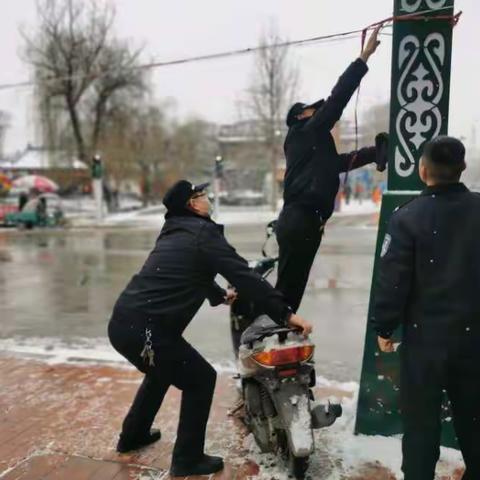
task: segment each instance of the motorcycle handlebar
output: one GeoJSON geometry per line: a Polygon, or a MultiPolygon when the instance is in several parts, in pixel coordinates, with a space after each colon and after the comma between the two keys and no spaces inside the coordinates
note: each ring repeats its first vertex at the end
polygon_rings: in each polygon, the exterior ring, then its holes
{"type": "Polygon", "coordinates": [[[267,257],[263,259],[258,261],[254,268],[254,271],[262,275],[269,271],[273,269],[278,261],[278,257],[273,258],[269,257],[267,257]]]}

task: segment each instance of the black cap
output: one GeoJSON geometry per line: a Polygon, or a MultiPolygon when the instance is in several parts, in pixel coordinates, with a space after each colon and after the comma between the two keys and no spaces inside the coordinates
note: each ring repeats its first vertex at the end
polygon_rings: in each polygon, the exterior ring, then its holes
{"type": "Polygon", "coordinates": [[[180,180],[173,185],[166,193],[163,199],[163,203],[168,211],[177,211],[185,208],[190,198],[196,193],[204,191],[210,184],[206,183],[195,185],[186,180],[180,180]]]}
{"type": "Polygon", "coordinates": [[[323,99],[318,101],[311,104],[307,104],[299,102],[295,103],[290,109],[287,114],[286,123],[289,128],[299,120],[296,117],[302,113],[305,109],[309,108],[313,108],[317,109],[323,105],[324,101],[323,99]]]}

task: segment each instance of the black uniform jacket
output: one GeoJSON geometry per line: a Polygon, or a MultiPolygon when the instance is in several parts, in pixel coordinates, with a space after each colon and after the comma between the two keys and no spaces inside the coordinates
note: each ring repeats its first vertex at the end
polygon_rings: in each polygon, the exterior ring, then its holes
{"type": "Polygon", "coordinates": [[[447,185],[427,187],[421,195],[393,213],[383,245],[376,285],[374,305],[371,321],[380,337],[388,338],[401,323],[404,329],[404,341],[421,346],[464,348],[480,348],[480,194],[471,192],[461,183],[447,185]]]}
{"type": "Polygon", "coordinates": [[[362,148],[358,151],[345,154],[338,154],[331,131],[335,124],[340,118],[344,109],[368,70],[366,63],[360,59],[356,59],[347,69],[340,78],[327,99],[308,120],[299,121],[290,128],[284,144],[284,150],[287,164],[285,176],[284,191],[284,205],[296,204],[320,213],[323,219],[327,220],[333,212],[335,200],[339,187],[339,173],[366,165],[375,161],[375,147],[362,148]]]}
{"type": "Polygon", "coordinates": [[[225,239],[222,226],[209,219],[189,213],[172,216],[167,215],[166,221],[153,249],[139,273],[133,277],[117,301],[115,310],[125,318],[127,312],[139,317],[150,319],[167,333],[181,334],[207,297],[213,306],[224,302],[225,291],[214,282],[215,275],[219,274],[225,278],[237,289],[239,296],[256,301],[275,322],[284,325],[291,311],[280,292],[276,291],[272,286],[249,268],[247,263],[225,239]]]}

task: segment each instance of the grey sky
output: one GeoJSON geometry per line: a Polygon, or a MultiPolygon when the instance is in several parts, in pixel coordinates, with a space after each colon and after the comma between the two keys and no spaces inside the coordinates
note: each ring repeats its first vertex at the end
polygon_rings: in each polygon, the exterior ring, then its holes
{"type": "MultiPolygon", "coordinates": [[[[394,0],[174,0],[105,0],[114,4],[117,12],[116,32],[119,36],[129,38],[138,46],[145,45],[144,60],[157,59],[162,60],[254,46],[263,27],[272,20],[277,23],[281,32],[292,40],[360,28],[391,15],[394,0]]],[[[237,113],[236,103],[249,81],[252,70],[252,56],[157,69],[152,77],[156,98],[174,97],[178,116],[200,115],[209,120],[220,122],[235,121],[237,113]]],[[[478,89],[480,69],[479,41],[480,5],[479,0],[456,0],[456,10],[463,10],[464,15],[455,30],[451,93],[450,132],[473,141],[472,128],[474,124],[480,129],[480,114],[478,110],[478,89]]],[[[360,39],[295,48],[292,52],[300,67],[301,100],[311,100],[326,96],[345,66],[359,54],[360,39]]],[[[35,25],[35,0],[3,0],[0,27],[0,49],[2,61],[0,72],[0,84],[19,81],[29,77],[28,68],[19,57],[22,41],[18,28],[21,24],[27,29],[35,25]]],[[[32,124],[32,105],[30,88],[11,91],[0,91],[0,109],[9,111],[12,116],[12,125],[7,135],[6,144],[7,151],[24,147],[27,142],[36,142],[32,124]]],[[[379,52],[369,61],[370,71],[363,82],[360,103],[361,111],[375,102],[389,101],[390,77],[391,37],[384,37],[379,52]]],[[[354,116],[351,104],[345,114],[346,119],[354,116]]]]}

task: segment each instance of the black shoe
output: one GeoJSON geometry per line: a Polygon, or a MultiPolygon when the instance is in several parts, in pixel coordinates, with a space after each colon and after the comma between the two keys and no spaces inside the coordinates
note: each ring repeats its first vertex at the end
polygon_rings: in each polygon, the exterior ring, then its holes
{"type": "Polygon", "coordinates": [[[171,476],[178,476],[182,477],[200,475],[210,475],[223,470],[224,466],[223,459],[219,457],[204,455],[202,459],[196,462],[189,462],[173,461],[170,471],[171,476]]]}
{"type": "Polygon", "coordinates": [[[121,434],[116,448],[117,452],[121,453],[125,453],[134,450],[136,450],[151,444],[157,441],[161,438],[161,434],[160,430],[156,429],[152,429],[146,436],[139,439],[131,440],[133,439],[126,439],[121,434]]]}

